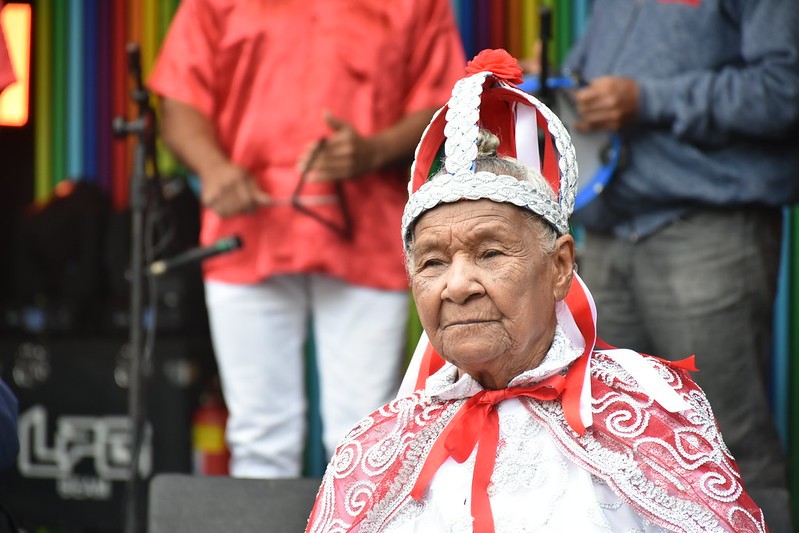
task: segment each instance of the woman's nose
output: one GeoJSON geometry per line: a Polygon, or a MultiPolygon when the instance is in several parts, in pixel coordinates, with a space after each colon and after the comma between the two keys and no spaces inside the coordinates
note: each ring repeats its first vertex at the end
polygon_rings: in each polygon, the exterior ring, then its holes
{"type": "Polygon", "coordinates": [[[463,303],[475,295],[480,295],[485,293],[485,289],[479,279],[479,271],[476,267],[473,262],[466,260],[453,260],[448,269],[445,286],[442,292],[442,300],[449,300],[455,303],[463,303]]]}

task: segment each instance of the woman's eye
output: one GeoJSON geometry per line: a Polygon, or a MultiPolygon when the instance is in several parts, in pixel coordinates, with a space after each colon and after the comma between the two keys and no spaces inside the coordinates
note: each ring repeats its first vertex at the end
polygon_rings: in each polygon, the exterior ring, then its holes
{"type": "Polygon", "coordinates": [[[490,249],[483,252],[483,258],[490,258],[497,257],[502,255],[502,252],[498,250],[494,249],[490,249]]]}
{"type": "Polygon", "coordinates": [[[427,259],[423,261],[422,261],[420,265],[420,270],[424,270],[430,268],[440,266],[444,263],[441,260],[437,259],[427,259]]]}

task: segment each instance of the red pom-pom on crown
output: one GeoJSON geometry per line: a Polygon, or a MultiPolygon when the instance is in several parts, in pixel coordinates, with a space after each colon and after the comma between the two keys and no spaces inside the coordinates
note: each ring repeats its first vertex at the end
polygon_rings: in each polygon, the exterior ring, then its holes
{"type": "Polygon", "coordinates": [[[467,63],[466,68],[467,74],[472,75],[481,72],[492,72],[496,78],[501,79],[509,83],[516,85],[520,84],[523,80],[522,76],[523,72],[519,66],[517,60],[510,55],[505,49],[485,49],[479,53],[471,60],[467,63]]]}

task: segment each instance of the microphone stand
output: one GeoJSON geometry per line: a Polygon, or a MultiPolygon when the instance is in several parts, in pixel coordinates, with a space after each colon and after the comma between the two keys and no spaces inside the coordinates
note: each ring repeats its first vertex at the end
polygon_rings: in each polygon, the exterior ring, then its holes
{"type": "Polygon", "coordinates": [[[146,378],[151,372],[148,362],[143,356],[143,335],[142,318],[143,314],[144,262],[145,235],[144,230],[148,182],[156,184],[156,201],[162,200],[155,154],[155,136],[156,124],[154,111],[150,105],[148,92],[142,82],[139,44],[129,42],[126,48],[130,71],[135,83],[131,96],[138,106],[138,117],[129,122],[122,117],[115,117],[113,123],[114,134],[118,137],[135,134],[137,140],[134,151],[133,168],[130,180],[131,236],[130,268],[129,339],[130,366],[128,384],[128,405],[131,424],[131,463],[126,487],[124,515],[125,519],[124,533],[140,533],[144,530],[139,523],[141,489],[139,468],[146,413],[145,398],[146,378]],[[154,175],[151,179],[147,175],[148,162],[154,175]]]}
{"type": "Polygon", "coordinates": [[[553,95],[551,89],[548,84],[549,76],[549,42],[552,37],[552,9],[547,6],[542,6],[540,10],[540,36],[541,44],[540,67],[540,88],[539,97],[542,102],[551,107],[553,95]]]}

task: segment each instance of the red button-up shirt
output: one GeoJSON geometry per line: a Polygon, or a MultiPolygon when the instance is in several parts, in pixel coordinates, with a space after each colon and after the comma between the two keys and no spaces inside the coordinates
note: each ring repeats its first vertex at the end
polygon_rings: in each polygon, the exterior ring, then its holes
{"type": "MultiPolygon", "coordinates": [[[[361,135],[370,135],[391,126],[408,113],[445,104],[455,82],[463,75],[465,60],[449,0],[291,0],[273,1],[235,0],[182,0],[148,83],[155,92],[194,106],[214,122],[221,145],[235,163],[249,169],[276,203],[288,200],[299,179],[295,165],[306,145],[331,133],[323,119],[325,110],[352,124],[361,135]]],[[[346,241],[310,217],[285,204],[261,208],[254,214],[222,219],[210,210],[204,210],[201,241],[204,245],[231,234],[241,235],[244,249],[204,262],[206,277],[236,283],[255,282],[276,273],[324,272],[358,285],[399,290],[407,287],[399,223],[407,196],[408,168],[395,168],[344,182],[344,192],[354,227],[354,239],[346,241]]],[[[327,183],[307,187],[302,194],[330,196],[333,188],[327,183]]],[[[339,213],[337,204],[318,208],[334,219],[339,213]]]]}

